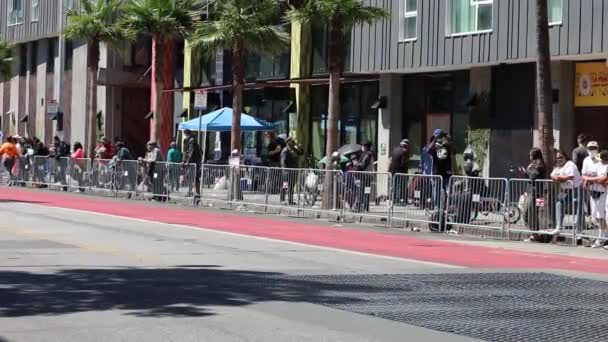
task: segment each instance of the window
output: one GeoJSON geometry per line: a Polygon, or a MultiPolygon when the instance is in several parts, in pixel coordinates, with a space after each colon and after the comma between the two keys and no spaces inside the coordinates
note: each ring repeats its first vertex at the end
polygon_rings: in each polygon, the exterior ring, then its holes
{"type": "Polygon", "coordinates": [[[447,26],[450,30],[449,34],[461,34],[492,31],[493,15],[493,0],[448,0],[449,9],[448,16],[448,24],[447,26]]]}
{"type": "Polygon", "coordinates": [[[74,9],[74,4],[73,0],[63,0],[64,5],[64,9],[66,10],[70,10],[74,9]]]}
{"type": "Polygon", "coordinates": [[[31,21],[38,21],[39,19],[39,8],[40,8],[39,4],[40,0],[31,0],[31,21]]]}
{"type": "Polygon", "coordinates": [[[23,22],[24,10],[24,0],[8,0],[8,24],[10,25],[14,25],[19,24],[23,22]]]}
{"type": "Polygon", "coordinates": [[[413,40],[417,38],[417,10],[418,0],[403,0],[400,2],[402,7],[401,12],[403,15],[402,21],[400,27],[400,36],[401,40],[413,40]]]}
{"type": "Polygon", "coordinates": [[[548,11],[549,25],[558,25],[562,23],[562,14],[563,0],[549,0],[548,3],[548,11]]]}

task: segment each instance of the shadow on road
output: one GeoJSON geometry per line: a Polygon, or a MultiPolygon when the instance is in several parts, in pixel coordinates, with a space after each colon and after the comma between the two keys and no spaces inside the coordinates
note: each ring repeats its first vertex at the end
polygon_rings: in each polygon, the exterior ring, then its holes
{"type": "MultiPolygon", "coordinates": [[[[26,201],[22,200],[4,199],[0,199],[0,204],[3,203],[17,203],[36,204],[42,204],[47,203],[49,202],[42,201],[28,200],[26,201]]],[[[1,339],[0,342],[2,342],[1,339]]]]}
{"type": "Polygon", "coordinates": [[[267,301],[311,302],[319,304],[345,304],[365,301],[360,295],[363,292],[374,292],[380,289],[362,284],[340,286],[340,292],[345,295],[327,294],[330,285],[272,273],[189,267],[151,269],[147,268],[63,270],[55,273],[47,274],[23,272],[0,272],[0,317],[12,317],[36,315],[53,315],[92,311],[100,311],[116,309],[125,310],[131,315],[150,317],[171,316],[205,316],[214,314],[208,306],[242,306],[267,301]]]}

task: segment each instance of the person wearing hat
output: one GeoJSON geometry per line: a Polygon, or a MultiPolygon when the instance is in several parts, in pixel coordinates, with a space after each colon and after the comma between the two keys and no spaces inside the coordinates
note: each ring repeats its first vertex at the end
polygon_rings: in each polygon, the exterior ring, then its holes
{"type": "Polygon", "coordinates": [[[451,140],[447,133],[440,129],[436,129],[433,134],[431,141],[427,146],[426,151],[430,156],[432,160],[432,174],[442,176],[443,180],[443,186],[445,192],[449,183],[449,180],[453,173],[453,149],[451,140]]]}
{"type": "Polygon", "coordinates": [[[294,169],[298,168],[299,161],[299,157],[302,153],[298,147],[296,142],[292,137],[288,137],[286,141],[286,146],[282,149],[280,157],[281,166],[284,170],[282,172],[282,187],[280,195],[280,201],[284,203],[287,192],[289,206],[290,205],[295,205],[294,198],[293,200],[294,191],[297,181],[297,171],[290,171],[287,169],[294,169]]]}
{"type": "MultiPolygon", "coordinates": [[[[605,175],[606,167],[600,159],[598,154],[599,150],[599,144],[595,141],[589,141],[586,146],[588,155],[583,161],[582,172],[584,191],[589,199],[591,216],[594,223],[597,224],[602,233],[605,229],[606,223],[605,219],[606,215],[606,199],[605,186],[602,184],[605,180],[605,175]]],[[[602,241],[597,239],[591,247],[597,248],[603,245],[602,241]]]]}
{"type": "Polygon", "coordinates": [[[138,158],[139,162],[144,162],[146,166],[146,175],[144,182],[148,185],[149,191],[152,191],[153,195],[152,199],[158,201],[162,200],[165,193],[164,188],[164,177],[165,171],[163,167],[157,164],[164,161],[163,154],[155,141],[149,141],[146,146],[147,152],[144,158],[138,158]]]}

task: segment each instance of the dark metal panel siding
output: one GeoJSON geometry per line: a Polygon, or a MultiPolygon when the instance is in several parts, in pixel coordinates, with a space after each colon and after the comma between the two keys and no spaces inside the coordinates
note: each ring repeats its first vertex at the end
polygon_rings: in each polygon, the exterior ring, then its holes
{"type": "Polygon", "coordinates": [[[591,43],[591,52],[602,52],[602,41],[603,37],[606,33],[604,31],[604,27],[608,28],[603,22],[604,4],[602,0],[593,0],[592,5],[592,26],[590,27],[591,43]]]}
{"type": "MultiPolygon", "coordinates": [[[[391,12],[390,19],[374,25],[361,25],[353,28],[353,43],[351,47],[351,61],[354,72],[371,72],[387,70],[414,71],[419,68],[426,68],[436,66],[453,66],[483,63],[496,63],[534,58],[536,53],[535,40],[535,2],[530,0],[494,0],[493,31],[489,33],[455,36],[446,36],[446,22],[447,0],[419,0],[417,40],[404,42],[399,40],[400,0],[364,0],[365,4],[383,7],[391,12]]],[[[550,41],[551,51],[554,56],[567,56],[596,53],[608,53],[608,0],[563,0],[562,24],[550,26],[550,41]]]]}

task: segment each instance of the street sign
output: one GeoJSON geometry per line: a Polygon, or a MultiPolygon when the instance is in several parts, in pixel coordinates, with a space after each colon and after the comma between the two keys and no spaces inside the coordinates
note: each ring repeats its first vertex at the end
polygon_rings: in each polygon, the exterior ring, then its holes
{"type": "Polygon", "coordinates": [[[196,90],[195,93],[194,106],[196,110],[205,110],[207,107],[207,92],[203,90],[196,90]]]}
{"type": "Polygon", "coordinates": [[[56,100],[49,100],[47,104],[47,114],[50,115],[54,115],[58,113],[59,111],[59,106],[56,100]]]}

